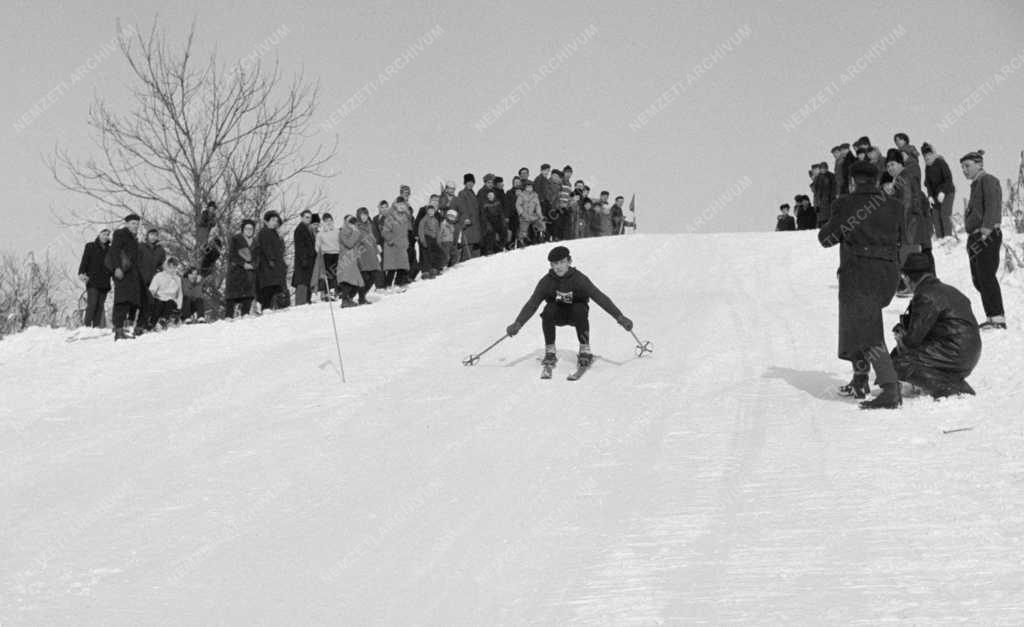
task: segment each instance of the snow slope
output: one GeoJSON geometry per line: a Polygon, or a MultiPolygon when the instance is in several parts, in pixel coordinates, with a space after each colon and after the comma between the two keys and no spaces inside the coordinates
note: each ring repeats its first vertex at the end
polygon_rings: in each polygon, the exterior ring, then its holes
{"type": "MultiPolygon", "coordinates": [[[[784,234],[646,235],[571,243],[576,263],[636,321],[638,335],[654,342],[654,356],[634,359],[631,339],[600,308],[592,307],[594,351],[603,358],[580,382],[565,382],[577,343],[561,329],[559,367],[553,381],[538,380],[542,342],[537,318],[469,369],[460,360],[500,337],[546,268],[544,247],[466,263],[448,275],[365,307],[337,312],[348,383],[341,384],[327,305],[145,336],[132,343],[99,340],[65,343],[63,331],[33,330],[0,343],[0,625],[373,624],[675,624],[744,622],[802,624],[878,622],[1016,624],[1024,622],[1024,409],[1021,281],[1003,279],[1011,329],[986,338],[982,361],[971,380],[978,397],[940,401],[912,397],[899,412],[863,412],[832,391],[849,377],[848,365],[835,359],[837,250],[820,250],[812,232],[784,234]]],[[[981,305],[970,283],[962,244],[935,249],[940,273],[981,305]]],[[[898,300],[885,312],[888,329],[906,304],[898,300]]]]}

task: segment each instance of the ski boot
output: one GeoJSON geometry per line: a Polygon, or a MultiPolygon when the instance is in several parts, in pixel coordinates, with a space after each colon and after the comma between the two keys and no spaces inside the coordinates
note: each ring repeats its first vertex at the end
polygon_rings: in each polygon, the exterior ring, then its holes
{"type": "Polygon", "coordinates": [[[579,353],[577,362],[579,368],[587,368],[591,366],[593,362],[594,358],[593,354],[586,352],[579,353]]]}
{"type": "Polygon", "coordinates": [[[868,379],[868,375],[864,373],[855,373],[849,383],[838,388],[839,393],[844,396],[851,396],[858,399],[864,399],[870,391],[870,385],[868,379]]]}
{"type": "Polygon", "coordinates": [[[882,384],[882,392],[871,400],[860,402],[860,409],[895,409],[900,407],[902,403],[902,397],[899,383],[882,384]]]}
{"type": "Polygon", "coordinates": [[[546,352],[544,357],[541,362],[543,366],[556,366],[558,359],[556,352],[546,352]]]}

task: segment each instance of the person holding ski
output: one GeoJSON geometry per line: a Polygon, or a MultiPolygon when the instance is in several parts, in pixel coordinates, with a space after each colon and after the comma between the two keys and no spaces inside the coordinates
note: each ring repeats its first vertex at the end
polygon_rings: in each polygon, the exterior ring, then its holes
{"type": "Polygon", "coordinates": [[[549,253],[550,271],[541,278],[532,295],[523,307],[513,323],[506,328],[507,336],[515,336],[543,302],[547,302],[541,316],[545,345],[545,355],[542,362],[547,376],[557,362],[556,343],[556,326],[574,326],[579,343],[578,366],[581,371],[590,366],[593,360],[590,346],[589,327],[589,302],[591,298],[626,330],[631,332],[633,324],[606,295],[597,288],[584,273],[573,267],[569,249],[564,246],[556,246],[549,253]]]}

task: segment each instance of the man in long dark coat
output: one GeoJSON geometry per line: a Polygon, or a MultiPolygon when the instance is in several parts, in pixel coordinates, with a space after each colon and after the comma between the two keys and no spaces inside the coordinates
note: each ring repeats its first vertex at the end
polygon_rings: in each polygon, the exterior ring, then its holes
{"type": "Polygon", "coordinates": [[[872,366],[875,370],[877,383],[883,392],[871,400],[861,403],[862,409],[895,408],[901,404],[899,384],[890,354],[885,345],[882,309],[892,301],[899,279],[898,249],[903,225],[902,206],[897,200],[886,197],[876,185],[877,169],[869,163],[857,162],[850,168],[856,187],[851,194],[835,199],[829,221],[819,230],[818,238],[824,248],[840,244],[839,289],[839,358],[853,363],[854,379],[840,390],[861,398],[869,391],[868,374],[872,366]]]}
{"type": "Polygon", "coordinates": [[[236,310],[242,317],[249,314],[252,300],[255,295],[255,268],[253,250],[255,243],[255,224],[253,220],[246,219],[241,222],[241,232],[232,237],[229,244],[228,263],[224,294],[225,302],[225,317],[230,318],[235,317],[236,310]]]}
{"type": "Polygon", "coordinates": [[[258,232],[256,244],[257,251],[256,276],[258,284],[258,300],[263,311],[276,308],[279,294],[285,290],[286,283],[287,267],[285,261],[285,247],[284,242],[277,230],[281,223],[280,215],[275,211],[268,211],[263,215],[264,227],[258,232]]]}
{"type": "Polygon", "coordinates": [[[310,304],[310,293],[313,270],[317,257],[315,238],[311,225],[312,221],[312,211],[306,210],[300,214],[300,221],[293,234],[293,266],[292,285],[295,289],[295,305],[310,304]]]}
{"type": "Polygon", "coordinates": [[[124,328],[127,322],[135,318],[141,308],[143,295],[146,289],[143,285],[139,269],[139,244],[137,239],[140,217],[136,214],[130,214],[124,218],[124,225],[114,231],[110,247],[107,251],[106,266],[113,273],[114,283],[114,304],[112,316],[115,333],[115,341],[128,338],[124,328]]]}

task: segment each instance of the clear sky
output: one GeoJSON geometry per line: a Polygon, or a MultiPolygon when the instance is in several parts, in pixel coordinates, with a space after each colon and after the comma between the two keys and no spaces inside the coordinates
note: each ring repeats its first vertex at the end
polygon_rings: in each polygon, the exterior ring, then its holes
{"type": "Polygon", "coordinates": [[[341,211],[395,197],[400,183],[412,185],[414,194],[435,181],[491,171],[510,179],[520,165],[573,164],[577,177],[626,197],[636,192],[641,230],[652,232],[769,230],[779,204],[807,191],[807,165],[830,158],[829,147],[865,134],[886,149],[894,132],[906,131],[917,146],[928,140],[951,161],[962,191],[968,189],[955,166],[960,154],[984,147],[987,169],[1001,178],[1015,176],[1024,139],[1024,6],[1017,2],[870,2],[831,3],[735,1],[629,3],[620,1],[479,3],[434,2],[174,2],[100,0],[88,3],[17,2],[5,8],[0,81],[6,94],[0,102],[0,158],[5,186],[0,248],[18,251],[51,247],[56,238],[77,251],[86,236],[58,228],[53,215],[92,204],[55,186],[43,160],[59,142],[81,156],[91,154],[85,121],[93,97],[101,96],[116,110],[125,111],[129,71],[117,52],[106,57],[118,21],[148,29],[159,12],[162,27],[182,42],[191,20],[197,21],[198,53],[216,51],[227,62],[236,62],[279,33],[266,59],[320,81],[322,91],[315,130],[325,140],[337,132],[342,142],[326,192],[341,211]],[[382,83],[378,77],[409,48],[415,53],[382,83]],[[47,94],[56,96],[38,116],[23,117],[47,94]],[[365,99],[344,116],[337,112],[362,89],[365,99]],[[728,203],[719,198],[731,189],[740,191],[728,203]],[[70,78],[92,57],[88,72],[70,78]]]}

